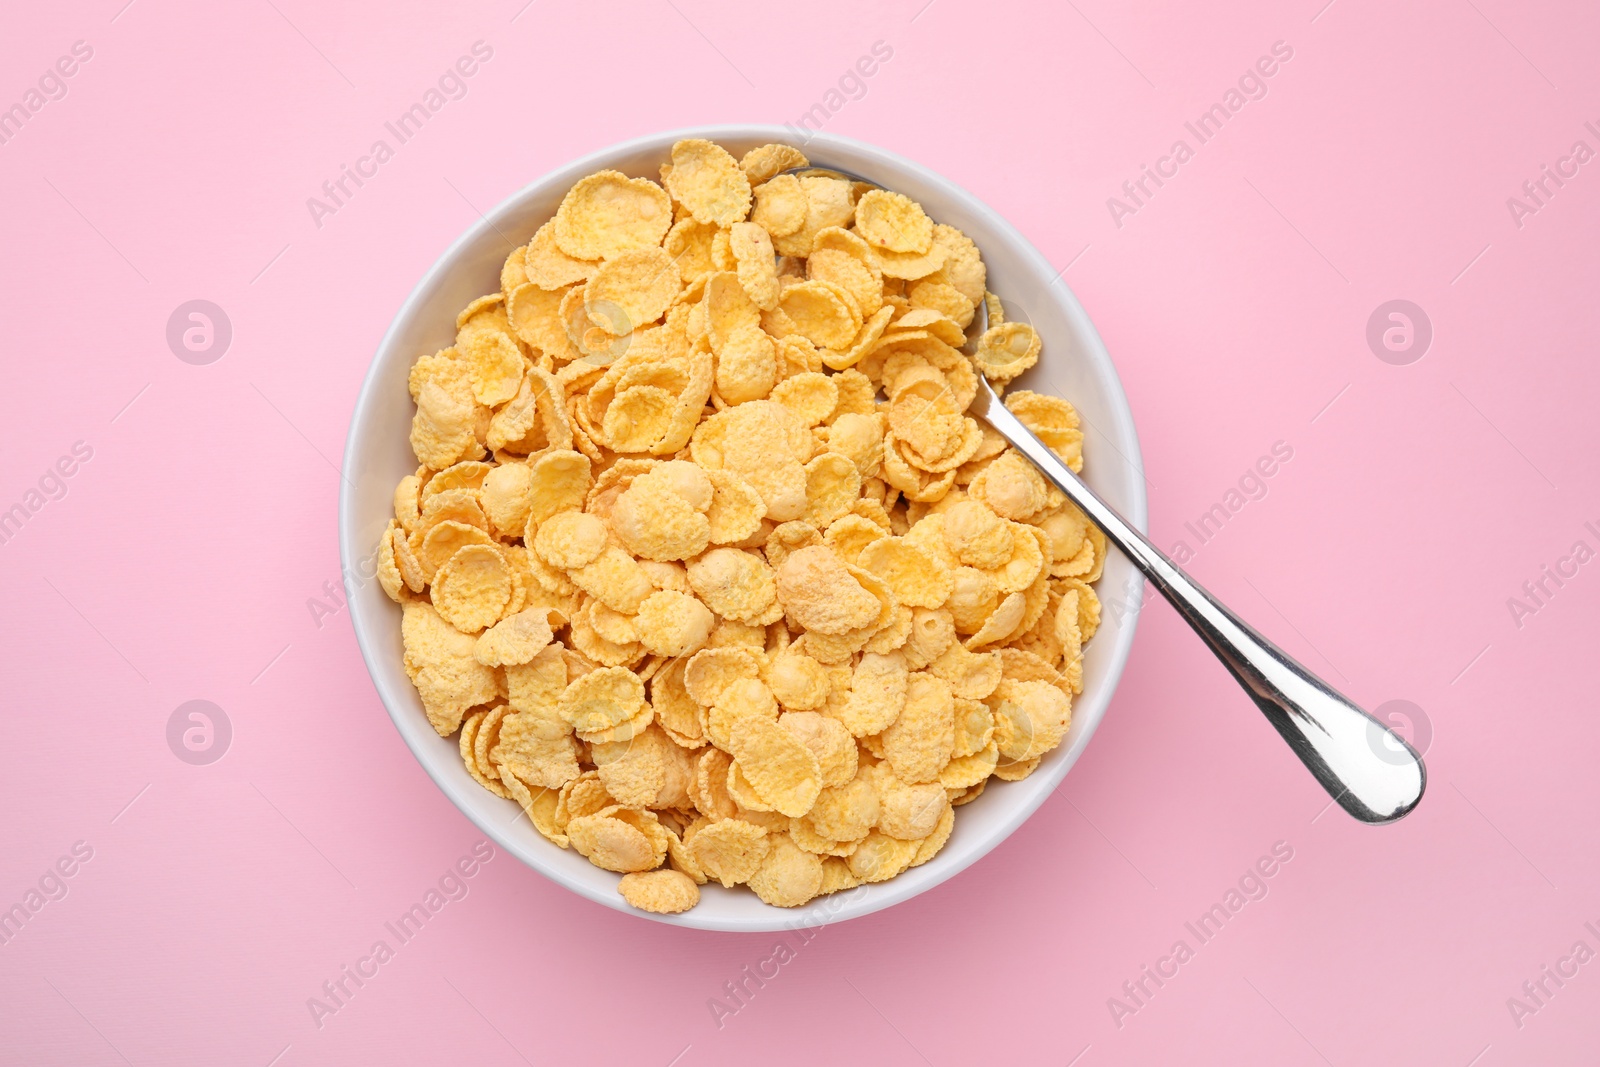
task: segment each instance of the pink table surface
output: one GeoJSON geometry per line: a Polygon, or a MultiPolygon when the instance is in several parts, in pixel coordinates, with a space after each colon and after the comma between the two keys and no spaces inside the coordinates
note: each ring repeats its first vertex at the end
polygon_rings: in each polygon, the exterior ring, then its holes
{"type": "Polygon", "coordinates": [[[742,1063],[1206,1063],[1479,1065],[1595,1063],[1600,1029],[1600,863],[1595,856],[1600,479],[1593,442],[1600,218],[1600,16],[1581,2],[1327,0],[990,5],[958,0],[762,5],[662,0],[619,8],[520,0],[328,4],[297,0],[93,0],[17,8],[0,40],[2,128],[4,388],[0,390],[0,510],[17,506],[0,547],[0,638],[9,739],[0,756],[0,907],[23,906],[0,948],[0,1060],[7,1064],[742,1063]],[[715,121],[797,121],[808,111],[831,131],[881,144],[942,171],[1005,213],[1060,267],[1107,339],[1142,430],[1156,540],[1188,543],[1195,575],[1308,663],[1372,708],[1392,702],[1430,763],[1429,795],[1402,824],[1367,829],[1339,813],[1165,604],[1149,605],[1123,684],[1096,739],[1057,795],[1013,838],[968,872],[907,905],[810,935],[714,935],[659,926],[589,904],[496,854],[405,944],[385,926],[427,895],[481,839],[416,766],[374,695],[341,606],[334,512],[346,423],[370,354],[414,280],[478,213],[564,160],[647,131],[715,121]],[[231,725],[195,765],[168,744],[168,719],[189,700],[211,701],[231,725]],[[169,346],[168,318],[196,298],[214,302],[232,327],[226,352],[169,346]],[[478,42],[480,59],[406,144],[385,130],[478,42]],[[329,213],[307,205],[382,138],[395,151],[329,213]],[[1368,319],[1391,299],[1413,302],[1411,347],[1369,346],[1368,319]],[[1228,496],[1274,446],[1293,452],[1271,478],[1228,496]],[[1219,102],[1228,118],[1204,143],[1186,126],[1219,102]],[[1227,520],[1202,543],[1189,527],[1219,503],[1227,520]],[[1121,191],[1147,165],[1168,171],[1134,200],[1121,191]],[[1193,925],[1219,903],[1229,921],[1204,940],[1193,925]],[[845,77],[874,48],[890,54],[867,79],[845,77]]]}

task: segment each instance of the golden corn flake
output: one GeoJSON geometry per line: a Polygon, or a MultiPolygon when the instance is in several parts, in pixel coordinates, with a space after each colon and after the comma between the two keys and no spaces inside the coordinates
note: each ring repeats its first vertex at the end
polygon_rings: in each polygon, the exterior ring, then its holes
{"type": "MultiPolygon", "coordinates": [[[[961,643],[952,643],[946,651],[929,664],[927,671],[950,682],[955,697],[979,700],[987,698],[999,683],[1003,675],[1003,665],[994,652],[973,652],[961,643]]],[[[969,638],[969,643],[977,644],[969,638]]]]}
{"type": "MultiPolygon", "coordinates": [[[[727,774],[726,785],[729,797],[734,801],[739,817],[770,831],[787,829],[787,818],[774,812],[773,808],[763,800],[744,776],[738,765],[735,761],[730,766],[727,774]],[[776,820],[769,824],[769,818],[776,820]]],[[[715,736],[725,744],[729,743],[731,727],[715,736]]]]}
{"type": "Polygon", "coordinates": [[[974,478],[967,490],[971,497],[985,504],[1002,517],[1024,522],[1049,505],[1049,488],[1037,470],[1017,453],[1008,449],[974,478]]]}
{"type": "Polygon", "coordinates": [[[417,411],[414,417],[410,437],[411,446],[419,461],[437,468],[446,467],[463,458],[473,458],[483,454],[475,436],[476,402],[469,383],[462,383],[462,387],[452,389],[429,380],[417,395],[417,411]]]}
{"type": "Polygon", "coordinates": [[[555,450],[540,457],[531,464],[529,527],[559,512],[582,508],[591,483],[591,461],[574,450],[555,450]]]}
{"type": "Polygon", "coordinates": [[[1043,342],[1031,325],[1021,322],[1010,322],[991,327],[980,337],[974,358],[980,370],[997,384],[1007,382],[1034,366],[1038,361],[1043,342]]]}
{"type": "Polygon", "coordinates": [[[731,471],[716,469],[704,471],[713,488],[713,496],[705,513],[708,521],[710,543],[717,545],[725,545],[744,540],[760,528],[765,505],[759,493],[745,480],[731,471]]]}
{"type": "Polygon", "coordinates": [[[530,507],[531,470],[525,463],[507,462],[493,467],[478,494],[478,501],[491,529],[499,539],[506,540],[520,538],[524,532],[530,507]]]}
{"type": "Polygon", "coordinates": [[[730,408],[708,418],[695,430],[690,452],[695,462],[709,469],[728,469],[738,474],[760,493],[767,506],[766,516],[778,523],[802,517],[806,505],[803,463],[810,458],[814,443],[808,431],[785,407],[767,400],[756,400],[730,408]]]}
{"type": "Polygon", "coordinates": [[[816,830],[808,816],[789,820],[788,833],[794,844],[805,851],[821,857],[847,857],[854,850],[856,842],[839,842],[826,837],[816,830]]]}
{"type": "Polygon", "coordinates": [[[805,464],[807,507],[804,519],[814,527],[825,527],[846,514],[860,496],[862,479],[859,470],[849,457],[837,452],[825,452],[805,464]]]}
{"type": "Polygon", "coordinates": [[[498,695],[499,687],[493,670],[479,663],[474,656],[475,638],[458,630],[442,618],[431,604],[425,601],[410,601],[405,604],[402,628],[405,669],[417,689],[429,721],[442,736],[448,736],[457,729],[465,712],[472,707],[486,703],[498,695]]]}
{"type": "Polygon", "coordinates": [[[798,907],[808,902],[821,891],[823,880],[822,860],[817,856],[800,848],[788,834],[772,835],[770,849],[755,874],[748,879],[749,886],[765,903],[780,907],[798,907]]]}
{"type": "Polygon", "coordinates": [[[744,219],[751,206],[751,182],[730,154],[714,143],[703,139],[691,139],[677,142],[672,149],[672,166],[664,181],[669,193],[688,209],[697,221],[726,228],[744,219]]]}
{"type": "Polygon", "coordinates": [[[686,285],[714,269],[712,258],[712,245],[715,235],[719,232],[717,227],[695,221],[692,217],[686,217],[674,223],[664,240],[663,249],[672,257],[682,281],[686,285]]]}
{"type": "Polygon", "coordinates": [[[868,545],[888,537],[889,533],[870,519],[854,513],[841,516],[829,526],[823,542],[847,563],[859,565],[859,557],[868,545]]]}
{"type": "Polygon", "coordinates": [[[918,842],[918,850],[910,865],[912,867],[920,866],[933,858],[944,846],[953,832],[954,822],[954,807],[948,804],[944,808],[938,823],[932,833],[918,842]]]}
{"type": "MultiPolygon", "coordinates": [[[[555,223],[549,222],[540,227],[524,250],[522,261],[523,280],[547,291],[561,290],[570,285],[586,281],[598,269],[599,263],[593,260],[581,260],[567,255],[556,242],[555,223]]],[[[508,293],[518,287],[513,286],[508,289],[508,293]]]]}
{"type": "Polygon", "coordinates": [[[956,504],[943,513],[942,531],[947,544],[961,564],[990,572],[1005,566],[1017,552],[1016,539],[1010,523],[1002,519],[983,503],[973,500],[967,500],[956,504]]]}
{"type": "Polygon", "coordinates": [[[474,653],[479,662],[491,667],[498,667],[527,664],[554,639],[548,615],[544,610],[527,610],[510,616],[495,624],[478,638],[474,653]]]}
{"type": "Polygon", "coordinates": [[[915,544],[898,537],[877,539],[862,549],[856,564],[882,578],[901,604],[915,608],[940,608],[950,596],[954,582],[953,573],[931,554],[915,544]]]}
{"type": "Polygon", "coordinates": [[[824,634],[840,635],[866,626],[875,620],[880,610],[879,601],[851,575],[845,563],[830,549],[823,546],[813,546],[791,553],[777,572],[777,597],[791,623],[804,629],[824,634]]]}
{"type": "Polygon", "coordinates": [[[621,548],[611,544],[592,562],[568,573],[575,585],[613,610],[625,614],[635,614],[643,600],[655,590],[647,575],[634,557],[621,548]]]}
{"type": "Polygon", "coordinates": [[[771,238],[783,238],[794,234],[802,228],[807,219],[808,201],[799,179],[793,175],[779,174],[753,189],[754,202],[750,221],[763,227],[771,238]]]}
{"type": "Polygon", "coordinates": [[[804,372],[787,378],[771,391],[771,399],[789,410],[802,425],[809,427],[820,425],[832,415],[839,402],[839,393],[833,376],[817,372],[804,372]]]}
{"type": "Polygon", "coordinates": [[[894,767],[896,775],[906,783],[933,782],[950,757],[954,741],[954,708],[951,684],[935,675],[915,671],[909,678],[904,709],[896,721],[882,732],[885,759],[894,767]]]}
{"type": "MultiPolygon", "coordinates": [[[[932,232],[933,244],[943,249],[945,254],[941,269],[950,284],[974,307],[986,300],[986,270],[977,246],[962,232],[948,225],[934,224],[932,232]]],[[[990,325],[997,325],[1004,321],[1003,317],[990,319],[990,325]]]]}
{"type": "Polygon", "coordinates": [[[729,793],[727,784],[732,757],[720,748],[709,747],[695,760],[695,773],[689,784],[690,799],[697,810],[710,819],[733,818],[738,814],[738,806],[729,793]]]}
{"type": "Polygon", "coordinates": [[[659,481],[648,481],[641,479],[615,498],[610,517],[610,527],[628,550],[640,558],[660,562],[686,559],[702,552],[710,541],[710,524],[708,518],[681,495],[659,481]]]}
{"type": "Polygon", "coordinates": [[[738,818],[720,818],[702,827],[688,844],[689,854],[708,877],[728,888],[747,881],[759,870],[770,846],[765,829],[738,818]]]}
{"type": "Polygon", "coordinates": [[[618,645],[632,645],[638,642],[638,634],[634,622],[634,616],[628,615],[611,608],[600,601],[590,601],[581,610],[586,612],[585,617],[598,636],[608,642],[618,645]]]}
{"type": "Polygon", "coordinates": [[[864,883],[886,881],[907,869],[916,857],[919,847],[919,842],[902,840],[874,831],[865,838],[849,858],[848,863],[851,874],[864,883]]]}
{"type": "Polygon", "coordinates": [[[942,267],[947,253],[944,246],[932,245],[924,252],[896,252],[883,248],[873,248],[874,263],[885,278],[909,281],[927,277],[942,267]]]}
{"type": "Polygon", "coordinates": [[[1023,592],[1014,592],[1005,596],[977,633],[968,638],[966,644],[969,649],[975,649],[1005,640],[1022,627],[1027,608],[1027,598],[1023,592]]]}
{"type": "Polygon", "coordinates": [[[847,860],[839,858],[828,858],[823,860],[823,881],[818,895],[825,895],[857,887],[861,883],[850,870],[847,860]]]}
{"type": "Polygon", "coordinates": [[[508,319],[511,327],[519,340],[558,363],[565,363],[579,358],[581,354],[568,337],[560,310],[569,289],[544,290],[529,281],[519,286],[507,296],[508,319]]]}
{"type": "Polygon", "coordinates": [[[629,905],[643,911],[659,914],[674,914],[689,910],[699,901],[699,888],[691,877],[679,871],[665,869],[625,874],[619,881],[618,890],[629,905]]]}
{"type": "Polygon", "coordinates": [[[956,635],[954,617],[948,607],[937,609],[916,608],[911,610],[905,643],[901,647],[909,669],[922,670],[938,659],[955,643],[956,635]]]}
{"type": "Polygon", "coordinates": [[[479,403],[491,407],[503,404],[515,395],[523,379],[525,360],[515,340],[497,325],[484,322],[484,316],[471,321],[458,333],[457,348],[470,367],[473,395],[479,403]]]}
{"type": "Polygon", "coordinates": [[[907,293],[913,310],[937,313],[942,318],[930,319],[927,328],[948,343],[958,345],[964,342],[964,331],[974,317],[975,307],[959,290],[947,282],[924,279],[913,284],[907,293]],[[963,334],[950,340],[947,324],[952,322],[963,334]]]}
{"type": "Polygon", "coordinates": [[[730,734],[730,749],[741,771],[763,801],[774,809],[791,817],[805,815],[814,803],[822,784],[821,769],[816,756],[801,740],[775,722],[752,716],[735,721],[730,734]]]}
{"type": "Polygon", "coordinates": [[[665,853],[665,847],[658,856],[650,836],[630,822],[617,816],[627,810],[614,805],[594,814],[573,818],[565,829],[573,848],[596,865],[604,869],[623,873],[648,871],[658,866],[665,853]]]}
{"type": "Polygon", "coordinates": [[[739,164],[752,185],[758,185],[770,181],[781,172],[808,166],[809,160],[800,150],[786,144],[767,144],[750,150],[742,157],[739,164]]]}
{"type": "Polygon", "coordinates": [[[543,561],[560,570],[575,570],[593,562],[606,547],[608,531],[604,522],[594,516],[577,511],[564,511],[552,516],[540,525],[534,539],[534,549],[543,561]]]}
{"type": "Polygon", "coordinates": [[[718,546],[687,563],[688,581],[695,594],[715,613],[736,622],[764,624],[775,621],[781,613],[777,600],[777,585],[772,571],[762,558],[749,551],[718,546]]]}
{"type": "Polygon", "coordinates": [[[548,645],[526,663],[506,665],[505,672],[508,697],[513,709],[538,714],[548,723],[549,728],[543,736],[554,738],[570,732],[571,726],[558,718],[556,705],[569,680],[564,646],[556,642],[548,645]]]}
{"type": "Polygon", "coordinates": [[[763,677],[776,699],[787,709],[794,711],[810,711],[821,707],[827,699],[830,691],[829,680],[826,670],[815,659],[798,652],[786,651],[771,658],[763,677]]]}
{"type": "Polygon", "coordinates": [[[952,758],[957,759],[970,756],[983,750],[992,741],[994,726],[993,714],[981,700],[957,697],[954,702],[952,758]]]}
{"type": "Polygon", "coordinates": [[[811,254],[817,234],[826,229],[847,226],[853,217],[855,208],[850,182],[825,176],[801,176],[798,183],[806,199],[806,214],[801,226],[794,232],[781,236],[773,233],[775,250],[781,255],[805,257],[811,254]]]}
{"type": "Polygon", "coordinates": [[[700,708],[688,695],[684,683],[685,659],[679,658],[670,661],[651,678],[649,685],[650,702],[656,713],[656,722],[673,742],[686,749],[696,748],[704,744],[705,740],[700,708]]]}
{"type": "Polygon", "coordinates": [[[758,308],[769,310],[778,305],[779,287],[774,251],[768,231],[757,223],[735,222],[729,232],[729,247],[741,285],[758,308]]]}
{"type": "Polygon", "coordinates": [[[761,659],[749,649],[734,647],[720,647],[702,650],[689,659],[684,676],[684,683],[688,695],[702,707],[709,707],[720,702],[724,690],[735,682],[742,680],[759,680],[761,659]]]}
{"type": "Polygon", "coordinates": [[[464,633],[476,633],[498,621],[506,609],[512,594],[511,573],[504,554],[497,546],[489,544],[472,544],[459,549],[439,569],[433,579],[431,593],[433,602],[441,617],[464,633]]]}
{"type": "Polygon", "coordinates": [[[508,775],[533,787],[556,789],[580,776],[576,744],[571,736],[564,734],[553,738],[547,736],[550,724],[543,716],[530,712],[511,711],[500,722],[498,742],[492,754],[501,768],[501,777],[504,782],[508,775]]]}
{"type": "Polygon", "coordinates": [[[406,584],[396,557],[396,537],[400,535],[400,529],[397,521],[391,520],[384,534],[380,539],[377,564],[377,574],[382,590],[393,600],[403,603],[402,589],[406,584]]]}
{"type": "Polygon", "coordinates": [[[594,746],[628,741],[643,735],[654,722],[654,710],[647,702],[639,712],[629,719],[611,727],[585,731],[575,731],[576,738],[590,745],[590,758],[592,762],[594,746]]]}
{"type": "Polygon", "coordinates": [[[845,291],[825,282],[809,281],[787,286],[779,296],[776,310],[784,316],[790,331],[798,333],[817,346],[836,350],[848,348],[861,326],[860,308],[852,306],[845,291]]]}
{"type": "Polygon", "coordinates": [[[909,685],[909,673],[904,656],[897,651],[888,653],[868,653],[863,655],[855,667],[848,695],[840,707],[830,711],[851,734],[859,738],[878,734],[897,720],[905,708],[909,685]]]}
{"type": "Polygon", "coordinates": [[[465,767],[470,775],[484,787],[499,796],[508,797],[509,793],[498,776],[487,776],[479,763],[476,754],[478,736],[489,713],[481,711],[468,716],[462,723],[458,741],[459,751],[465,767]]]}
{"type": "Polygon", "coordinates": [[[760,326],[760,311],[743,286],[736,273],[729,271],[718,271],[707,276],[702,303],[707,338],[713,351],[720,354],[733,334],[743,328],[760,326]]]}
{"type": "Polygon", "coordinates": [[[945,787],[938,782],[915,784],[907,784],[894,775],[878,774],[876,780],[880,801],[879,830],[892,837],[916,842],[934,833],[950,806],[945,787]]]}
{"type": "Polygon", "coordinates": [[[558,210],[554,222],[554,241],[563,253],[580,260],[601,260],[637,249],[660,245],[672,221],[671,201],[666,192],[648,179],[630,179],[619,172],[612,170],[597,173],[581,180],[567,193],[558,210]]]}
{"type": "Polygon", "coordinates": [[[633,672],[623,667],[610,667],[590,672],[569,684],[558,700],[557,713],[579,732],[597,731],[618,725],[634,717],[645,706],[644,685],[633,672]]]}
{"type": "Polygon", "coordinates": [[[679,592],[663,590],[652,594],[641,603],[634,625],[639,641],[650,654],[676,658],[690,655],[704,646],[715,623],[715,617],[709,609],[695,598],[679,592]]]}
{"type": "Polygon", "coordinates": [[[740,404],[765,397],[772,392],[778,375],[776,343],[758,325],[744,325],[734,330],[725,341],[717,358],[716,385],[718,396],[728,404],[740,404]]]}
{"type": "Polygon", "coordinates": [[[1001,757],[1011,761],[1027,760],[1053,749],[1060,743],[1070,723],[1070,700],[1061,689],[1045,681],[1002,681],[989,701],[994,713],[995,725],[994,737],[1001,757]]]}
{"type": "Polygon", "coordinates": [[[677,763],[681,751],[653,724],[631,739],[618,742],[591,744],[589,752],[602,784],[618,803],[631,808],[669,808],[687,800],[687,772],[677,763]]]}
{"type": "Polygon", "coordinates": [[[904,195],[876,188],[862,196],[856,205],[856,230],[873,248],[896,253],[926,253],[932,245],[933,225],[919,205],[904,195]]]}
{"type": "Polygon", "coordinates": [[[876,315],[883,306],[883,288],[882,277],[870,257],[863,258],[846,251],[834,248],[817,248],[806,261],[808,279],[829,284],[852,297],[860,309],[862,315],[868,317],[876,315]]]}
{"type": "Polygon", "coordinates": [[[585,294],[590,321],[615,333],[627,332],[654,321],[665,313],[681,289],[681,278],[672,256],[660,247],[649,247],[623,253],[606,261],[588,281],[585,294]],[[629,331],[616,330],[612,316],[619,311],[629,331]]]}
{"type": "MultiPolygon", "coordinates": [[[[702,883],[747,884],[762,902],[783,907],[892,876],[935,857],[952,835],[956,808],[980,799],[991,780],[1017,781],[1034,772],[1065,739],[1101,608],[1093,585],[1106,565],[1106,536],[992,429],[969,413],[981,372],[1002,386],[1038,362],[1043,340],[1030,324],[1008,320],[975,243],[901,194],[813,169],[798,148],[773,143],[734,158],[709,140],[681,140],[660,168],[661,183],[608,170],[585,177],[498,267],[498,290],[472,300],[454,320],[451,346],[416,358],[408,374],[416,471],[400,481],[374,556],[381,590],[401,606],[404,665],[431,726],[457,741],[465,769],[485,788],[517,805],[544,838],[622,876],[618,892],[638,910],[671,915],[694,906],[702,883]],[[965,333],[983,304],[988,327],[970,346],[965,333]]],[[[1066,399],[1012,389],[1006,406],[1074,471],[1083,465],[1082,419],[1066,399]]]]}
{"type": "MultiPolygon", "coordinates": [[[[770,690],[759,679],[739,678],[722,688],[706,716],[706,733],[713,743],[725,750],[732,751],[731,739],[734,728],[741,722],[751,719],[775,724],[779,716],[778,706],[770,690]]],[[[743,800],[747,805],[761,809],[767,806],[754,800],[743,800]]]]}
{"type": "Polygon", "coordinates": [[[790,711],[780,717],[779,724],[809,749],[818,761],[823,787],[842,786],[852,779],[856,773],[858,753],[854,738],[839,721],[814,712],[790,711]]]}

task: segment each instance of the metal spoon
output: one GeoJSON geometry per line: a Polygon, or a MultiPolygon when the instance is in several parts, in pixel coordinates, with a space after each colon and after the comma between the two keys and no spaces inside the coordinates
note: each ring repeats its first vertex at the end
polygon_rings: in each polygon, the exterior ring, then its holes
{"type": "MultiPolygon", "coordinates": [[[[1085,484],[1005,406],[984,377],[978,376],[979,389],[968,413],[983,419],[1073,502],[1173,605],[1247,692],[1315,778],[1347,813],[1364,823],[1379,824],[1400,819],[1418,805],[1426,785],[1426,771],[1421,757],[1404,739],[1273,644],[1217,600],[1085,484]]],[[[796,168],[792,173],[824,174],[877,184],[833,168],[796,168]]],[[[987,308],[979,304],[973,337],[987,327],[987,308]]]]}

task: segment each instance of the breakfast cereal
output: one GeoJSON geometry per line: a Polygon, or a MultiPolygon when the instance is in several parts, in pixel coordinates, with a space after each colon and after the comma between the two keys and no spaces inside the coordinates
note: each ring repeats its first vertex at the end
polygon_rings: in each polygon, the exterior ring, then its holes
{"type": "MultiPolygon", "coordinates": [[[[655,179],[606,170],[581,179],[500,270],[500,287],[461,311],[450,346],[418,357],[409,376],[416,471],[402,480],[376,554],[380,587],[403,607],[404,664],[433,728],[457,739],[466,771],[487,789],[520,805],[546,840],[620,876],[619,894],[637,910],[670,915],[696,906],[703,885],[742,886],[779,908],[897,875],[934,857],[949,839],[957,814],[994,780],[1019,781],[1064,739],[1101,609],[1094,588],[1106,556],[1106,538],[1023,458],[969,412],[982,373],[1000,390],[1039,360],[1043,340],[1029,323],[1006,319],[975,243],[904,195],[813,170],[796,147],[765,144],[737,158],[712,141],[679,141],[655,179]]],[[[1005,404],[1075,471],[1083,464],[1083,430],[1070,402],[1013,390],[1005,404]]]]}

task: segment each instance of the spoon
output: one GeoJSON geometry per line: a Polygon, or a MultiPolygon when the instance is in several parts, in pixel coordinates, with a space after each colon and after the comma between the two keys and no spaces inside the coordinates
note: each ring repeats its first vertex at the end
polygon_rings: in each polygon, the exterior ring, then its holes
{"type": "MultiPolygon", "coordinates": [[[[1425,789],[1426,773],[1422,758],[1404,739],[1268,640],[1208,592],[1088,486],[1005,406],[986,379],[978,374],[978,391],[968,413],[984,420],[1072,501],[1172,604],[1241,685],[1319,783],[1348,814],[1365,823],[1382,824],[1402,818],[1418,804],[1425,789]]],[[[806,167],[784,173],[834,176],[878,185],[838,169],[806,167]]],[[[973,336],[987,328],[987,308],[979,302],[973,336]]]]}

